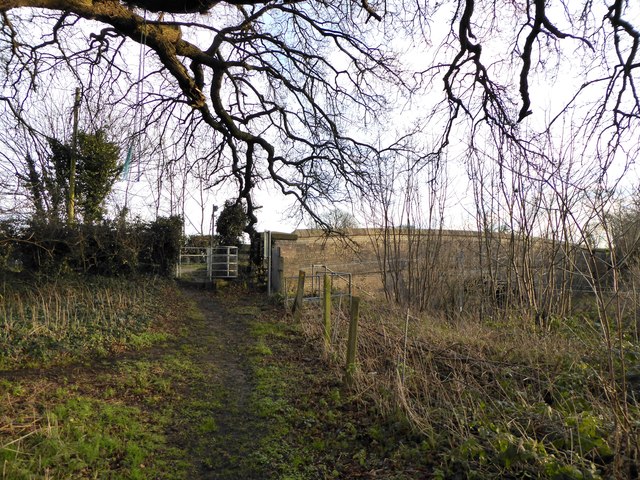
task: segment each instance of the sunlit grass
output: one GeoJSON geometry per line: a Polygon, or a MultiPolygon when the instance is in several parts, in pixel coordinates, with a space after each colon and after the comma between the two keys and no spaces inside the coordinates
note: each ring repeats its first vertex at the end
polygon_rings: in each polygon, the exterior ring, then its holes
{"type": "Polygon", "coordinates": [[[4,310],[14,312],[12,332],[25,335],[36,327],[51,334],[41,335],[37,344],[46,354],[35,358],[26,352],[14,349],[12,366],[21,367],[34,363],[47,369],[9,371],[0,381],[0,479],[67,478],[175,479],[186,478],[190,463],[185,451],[175,447],[167,435],[167,426],[176,421],[174,409],[182,401],[180,385],[199,372],[187,359],[165,353],[149,359],[143,353],[139,359],[124,357],[87,361],[101,352],[115,352],[131,348],[145,348],[164,341],[192,319],[187,314],[196,309],[171,284],[162,282],[92,279],[84,284],[72,282],[50,286],[50,292],[44,284],[32,291],[22,288],[13,289],[14,304],[4,310]],[[60,358],[43,339],[51,338],[55,332],[58,342],[79,350],[60,358]],[[97,349],[93,343],[83,341],[78,337],[92,329],[109,330],[97,349]],[[88,368],[56,366],[60,361],[86,359],[88,368]],[[21,311],[36,311],[39,315],[36,322],[24,322],[25,317],[14,314],[21,311]],[[64,314],[45,319],[42,314],[56,309],[64,314]],[[72,330],[66,336],[62,330],[63,325],[72,330]],[[20,329],[20,318],[27,326],[20,329]]]}
{"type": "MultiPolygon", "coordinates": [[[[149,411],[142,405],[131,401],[131,393],[125,383],[127,377],[124,371],[108,375],[109,388],[101,390],[98,385],[60,385],[54,381],[44,379],[4,381],[0,384],[0,395],[3,401],[0,412],[0,478],[10,480],[41,478],[120,478],[124,479],[171,478],[183,478],[185,469],[184,454],[168,444],[165,432],[170,417],[161,410],[149,411]],[[127,395],[115,394],[121,389],[127,389],[127,395]]],[[[165,399],[170,398],[170,392],[153,383],[146,386],[145,393],[151,397],[161,396],[165,399]]]]}

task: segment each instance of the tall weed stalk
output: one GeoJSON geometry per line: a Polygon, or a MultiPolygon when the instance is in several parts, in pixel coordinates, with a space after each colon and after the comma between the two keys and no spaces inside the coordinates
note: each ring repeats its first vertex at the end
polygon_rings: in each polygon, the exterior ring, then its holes
{"type": "MultiPolygon", "coordinates": [[[[358,365],[354,398],[366,399],[388,418],[404,419],[423,437],[424,447],[431,452],[440,469],[452,475],[457,473],[484,478],[519,475],[532,475],[537,478],[605,478],[615,472],[630,471],[632,459],[625,450],[618,451],[616,415],[609,405],[610,395],[601,367],[607,356],[606,341],[589,329],[576,329],[577,320],[570,319],[557,323],[552,332],[538,330],[521,321],[479,322],[476,316],[467,315],[452,323],[443,315],[412,314],[387,305],[369,303],[361,314],[358,344],[358,365]]],[[[344,365],[347,320],[345,313],[337,313],[334,318],[331,349],[327,357],[339,375],[344,365]]],[[[305,333],[320,344],[322,332],[319,312],[309,309],[302,322],[305,333]]],[[[630,407],[637,415],[638,405],[630,407]]]]}

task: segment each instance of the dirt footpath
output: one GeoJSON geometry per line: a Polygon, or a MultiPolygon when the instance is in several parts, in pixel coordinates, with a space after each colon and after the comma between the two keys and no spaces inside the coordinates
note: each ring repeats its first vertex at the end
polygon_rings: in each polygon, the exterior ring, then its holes
{"type": "Polygon", "coordinates": [[[12,447],[0,452],[0,478],[135,478],[151,480],[224,479],[350,479],[354,478],[399,479],[428,478],[422,441],[399,423],[388,424],[378,414],[374,404],[363,395],[352,396],[342,388],[339,372],[322,358],[321,339],[305,337],[299,323],[291,321],[280,306],[270,305],[263,294],[243,290],[216,292],[171,288],[166,297],[157,302],[163,308],[150,332],[144,333],[153,340],[137,349],[66,365],[0,373],[0,445],[12,447]]]}
{"type": "Polygon", "coordinates": [[[253,344],[250,322],[264,309],[268,308],[258,296],[224,294],[224,300],[212,292],[184,289],[185,295],[197,305],[202,314],[201,318],[187,326],[188,331],[180,348],[201,371],[201,382],[193,382],[184,386],[184,392],[191,400],[187,403],[182,419],[178,418],[173,437],[179,448],[186,449],[193,460],[193,478],[212,479],[257,479],[268,478],[267,472],[263,471],[251,457],[263,430],[262,420],[254,414],[251,402],[255,383],[252,377],[248,356],[253,344]],[[203,406],[190,412],[189,404],[203,406]]]}

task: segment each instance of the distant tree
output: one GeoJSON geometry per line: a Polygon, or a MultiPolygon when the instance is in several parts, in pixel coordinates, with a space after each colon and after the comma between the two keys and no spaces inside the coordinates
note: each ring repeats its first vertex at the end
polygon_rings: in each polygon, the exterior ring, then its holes
{"type": "Polygon", "coordinates": [[[335,208],[319,216],[321,221],[315,224],[320,227],[325,226],[330,228],[330,229],[339,231],[351,228],[357,228],[359,225],[357,220],[354,215],[338,208],[335,208]]]}
{"type": "Polygon", "coordinates": [[[238,246],[242,243],[241,238],[246,228],[249,220],[245,207],[241,201],[227,200],[225,203],[216,223],[217,231],[220,237],[220,244],[225,245],[238,246]]]}
{"type": "MultiPolygon", "coordinates": [[[[105,201],[113,186],[121,170],[119,162],[120,149],[115,143],[109,142],[105,129],[99,129],[93,133],[79,132],[77,140],[75,187],[75,202],[83,223],[95,223],[103,218],[105,201]]],[[[50,153],[43,161],[37,162],[28,154],[25,160],[26,172],[20,176],[25,183],[37,216],[43,217],[62,218],[67,210],[69,195],[70,160],[72,155],[72,143],[70,138],[64,142],[54,138],[48,138],[50,153]]]]}

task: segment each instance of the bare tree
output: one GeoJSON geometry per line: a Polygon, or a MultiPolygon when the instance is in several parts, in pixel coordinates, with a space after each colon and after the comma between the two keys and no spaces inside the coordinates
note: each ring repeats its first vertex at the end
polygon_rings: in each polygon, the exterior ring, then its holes
{"type": "Polygon", "coordinates": [[[208,173],[230,179],[237,184],[238,196],[246,202],[252,229],[256,221],[251,193],[256,184],[269,177],[285,194],[295,195],[303,208],[314,216],[318,202],[326,203],[346,197],[345,188],[355,191],[366,187],[367,163],[376,150],[352,130],[353,120],[369,116],[371,122],[385,106],[385,97],[377,92],[377,84],[384,81],[405,89],[394,59],[383,50],[384,38],[372,43],[366,42],[369,28],[360,15],[380,17],[372,8],[345,2],[147,2],[141,1],[124,3],[114,0],[96,2],[18,1],[0,3],[2,18],[3,100],[13,106],[17,116],[27,123],[28,114],[19,107],[27,102],[30,92],[49,78],[71,73],[84,89],[108,89],[112,94],[104,102],[115,109],[125,99],[132,105],[130,116],[143,108],[138,134],[153,123],[181,131],[173,137],[184,144],[201,135],[209,139],[211,146],[207,159],[212,171],[208,173]],[[129,66],[132,43],[142,46],[137,70],[129,66]]]}
{"type": "Polygon", "coordinates": [[[349,229],[356,228],[359,226],[357,218],[351,213],[336,207],[319,215],[323,223],[316,222],[312,225],[321,228],[327,225],[331,231],[344,232],[349,229]]]}
{"type": "MultiPolygon", "coordinates": [[[[426,78],[432,81],[435,75],[443,78],[447,124],[442,136],[442,145],[447,145],[461,122],[470,121],[476,133],[486,132],[503,142],[514,143],[523,153],[531,150],[529,127],[535,123],[548,126],[576,105],[588,107],[580,115],[583,122],[582,136],[593,135],[594,144],[606,151],[605,156],[611,159],[619,145],[630,139],[636,130],[640,103],[637,89],[640,31],[637,24],[638,6],[624,0],[610,0],[602,2],[560,0],[556,2],[537,0],[523,2],[460,0],[455,2],[442,2],[438,8],[430,2],[424,2],[423,12],[450,19],[450,32],[442,47],[446,51],[442,60],[428,65],[424,72],[426,78]],[[567,93],[554,105],[548,119],[539,119],[544,105],[540,87],[550,89],[557,81],[567,93]],[[563,75],[568,68],[572,76],[563,75]]],[[[485,135],[476,135],[475,140],[484,141],[485,135]]]]}
{"type": "Polygon", "coordinates": [[[636,129],[640,103],[636,89],[640,35],[633,21],[637,7],[623,0],[609,0],[604,3],[559,1],[557,7],[540,0],[526,2],[459,0],[447,2],[407,1],[354,2],[229,0],[225,1],[146,1],[4,0],[0,5],[2,24],[0,35],[3,69],[3,98],[20,117],[29,93],[53,77],[73,78],[87,90],[100,91],[106,105],[116,106],[128,99],[139,121],[138,135],[151,123],[181,130],[175,139],[185,142],[202,135],[211,139],[210,162],[217,172],[236,183],[239,197],[245,199],[252,225],[256,224],[251,190],[262,180],[271,179],[283,193],[293,195],[313,217],[319,204],[347,198],[369,186],[369,163],[378,151],[359,130],[370,131],[398,90],[408,95],[413,89],[390,47],[394,42],[385,34],[405,25],[402,40],[410,35],[413,42],[441,42],[434,61],[423,70],[421,77],[431,91],[435,81],[444,83],[442,103],[431,113],[446,122],[435,151],[441,152],[458,136],[456,128],[467,122],[471,148],[487,140],[510,143],[521,152],[538,151],[521,127],[536,107],[535,82],[553,82],[559,67],[579,65],[586,74],[560,113],[577,104],[584,93],[598,96],[583,116],[585,134],[592,134],[598,148],[606,148],[609,159],[636,129]],[[432,23],[443,21],[451,27],[441,39],[432,23]],[[130,60],[136,44],[145,63],[130,60]]]}

